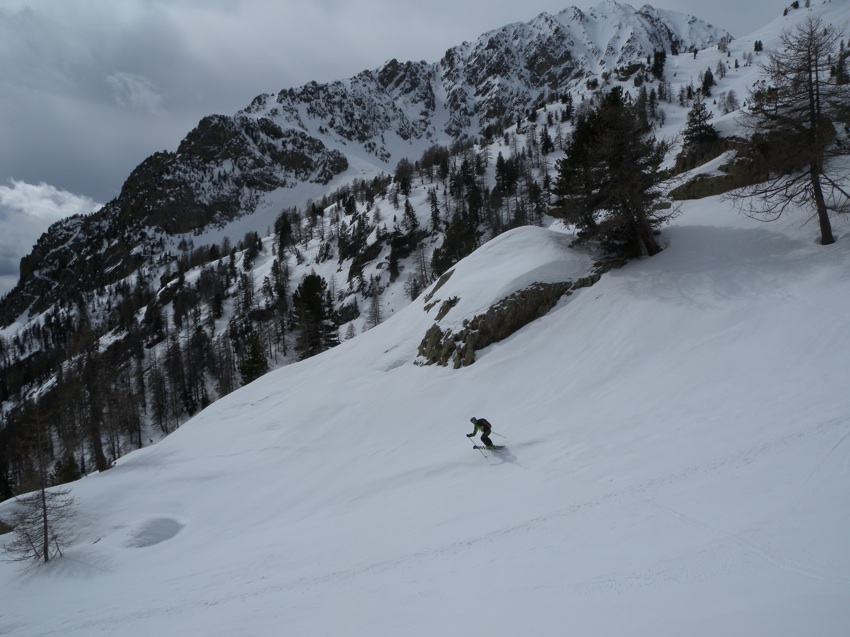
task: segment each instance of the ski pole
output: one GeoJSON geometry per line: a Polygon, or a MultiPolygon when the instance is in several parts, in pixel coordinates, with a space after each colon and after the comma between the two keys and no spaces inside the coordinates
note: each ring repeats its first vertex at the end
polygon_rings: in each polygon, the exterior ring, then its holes
{"type": "Polygon", "coordinates": [[[480,447],[476,446],[474,441],[471,441],[474,449],[476,449],[486,458],[488,457],[480,447]]]}
{"type": "Polygon", "coordinates": [[[496,432],[491,430],[492,431],[490,433],[494,434],[500,437],[507,439],[506,436],[504,436],[496,432]]]}

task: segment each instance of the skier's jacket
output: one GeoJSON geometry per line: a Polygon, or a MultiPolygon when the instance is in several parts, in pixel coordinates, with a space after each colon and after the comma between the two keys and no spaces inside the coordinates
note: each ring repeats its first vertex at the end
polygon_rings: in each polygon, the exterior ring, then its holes
{"type": "Polygon", "coordinates": [[[485,434],[489,434],[492,428],[491,424],[487,420],[483,418],[477,418],[474,422],[475,427],[471,435],[474,436],[480,431],[485,434]]]}

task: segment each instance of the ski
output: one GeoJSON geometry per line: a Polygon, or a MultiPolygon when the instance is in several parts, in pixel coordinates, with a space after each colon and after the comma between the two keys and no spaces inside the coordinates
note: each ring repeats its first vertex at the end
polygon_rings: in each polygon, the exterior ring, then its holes
{"type": "Polygon", "coordinates": [[[474,450],[475,449],[492,450],[500,450],[505,448],[505,446],[503,445],[496,445],[489,447],[482,445],[473,445],[474,450]]]}

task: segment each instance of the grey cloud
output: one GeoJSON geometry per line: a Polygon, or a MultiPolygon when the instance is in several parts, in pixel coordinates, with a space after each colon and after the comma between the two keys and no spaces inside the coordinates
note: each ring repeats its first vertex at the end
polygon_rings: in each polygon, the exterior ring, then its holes
{"type": "Polygon", "coordinates": [[[54,221],[76,214],[84,214],[100,208],[100,204],[87,197],[73,194],[43,183],[35,185],[19,181],[12,181],[7,185],[0,185],[0,226],[4,230],[0,236],[0,293],[5,293],[15,285],[18,276],[20,259],[27,254],[38,239],[54,221]]]}
{"type": "MultiPolygon", "coordinates": [[[[0,0],[0,119],[0,183],[11,177],[35,184],[42,181],[104,201],[113,198],[132,169],[153,151],[176,148],[180,141],[203,116],[212,113],[230,114],[248,105],[256,95],[307,83],[347,78],[363,70],[378,67],[388,59],[437,61],[449,47],[510,22],[529,20],[544,10],[554,14],[572,4],[587,7],[597,0],[528,0],[522,3],[507,0],[198,0],[0,0]]],[[[732,22],[741,30],[751,14],[760,26],[778,12],[772,0],[754,0],[745,7],[737,0],[719,0],[708,4],[695,0],[670,0],[658,6],[693,13],[719,25],[732,22]]]]}
{"type": "Polygon", "coordinates": [[[4,294],[10,290],[15,285],[19,275],[19,261],[13,261],[8,255],[0,255],[0,295],[4,294]]]}
{"type": "Polygon", "coordinates": [[[120,105],[154,114],[161,113],[163,99],[156,87],[148,78],[138,74],[122,72],[117,72],[107,75],[106,80],[112,89],[115,100],[120,105]]]}

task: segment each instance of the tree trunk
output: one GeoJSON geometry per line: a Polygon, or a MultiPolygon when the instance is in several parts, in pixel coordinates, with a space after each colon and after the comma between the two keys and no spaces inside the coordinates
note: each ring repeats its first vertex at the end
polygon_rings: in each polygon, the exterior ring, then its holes
{"type": "Polygon", "coordinates": [[[99,419],[102,414],[94,412],[90,414],[89,429],[90,442],[95,462],[96,469],[99,471],[106,471],[109,467],[103,448],[102,433],[99,419]]]}
{"type": "Polygon", "coordinates": [[[820,183],[819,172],[815,166],[812,166],[810,173],[813,193],[815,201],[818,219],[821,235],[821,245],[829,245],[835,242],[822,189],[820,183]]]}
{"type": "Polygon", "coordinates": [[[43,562],[48,563],[50,558],[49,549],[49,544],[50,530],[49,523],[47,499],[44,482],[42,482],[40,499],[41,507],[43,530],[43,562]]]}
{"type": "Polygon", "coordinates": [[[40,509],[43,535],[42,539],[43,543],[42,551],[43,561],[45,563],[49,562],[49,524],[48,509],[46,489],[47,485],[46,464],[44,457],[42,429],[40,415],[37,410],[36,415],[36,440],[38,448],[37,452],[40,495],[40,509]]]}
{"type": "Polygon", "coordinates": [[[661,251],[661,250],[657,243],[653,234],[650,222],[646,213],[642,208],[638,207],[637,213],[637,218],[639,226],[640,235],[646,249],[648,256],[653,256],[661,251]]]}

